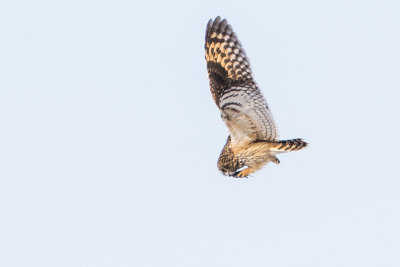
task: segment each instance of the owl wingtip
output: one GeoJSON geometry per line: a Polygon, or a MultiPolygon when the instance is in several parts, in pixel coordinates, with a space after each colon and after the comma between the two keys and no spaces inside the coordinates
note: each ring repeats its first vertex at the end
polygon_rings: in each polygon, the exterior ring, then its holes
{"type": "Polygon", "coordinates": [[[215,19],[210,18],[207,24],[206,31],[206,35],[208,35],[213,31],[215,31],[218,27],[220,23],[221,19],[220,15],[219,17],[218,15],[215,19]]]}
{"type": "Polygon", "coordinates": [[[208,22],[208,25],[212,27],[217,27],[222,24],[228,24],[227,19],[222,19],[219,15],[214,18],[215,19],[210,18],[208,22]]]}

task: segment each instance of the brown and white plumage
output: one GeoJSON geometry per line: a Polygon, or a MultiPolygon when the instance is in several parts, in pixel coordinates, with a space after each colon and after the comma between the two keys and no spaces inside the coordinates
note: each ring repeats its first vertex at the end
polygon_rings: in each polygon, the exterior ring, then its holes
{"type": "Polygon", "coordinates": [[[227,21],[217,17],[214,21],[210,20],[207,25],[205,43],[205,55],[210,83],[210,87],[213,98],[221,113],[222,118],[228,128],[230,134],[218,160],[218,168],[226,175],[238,177],[245,177],[259,169],[270,161],[280,163],[275,154],[277,153],[302,149],[308,144],[300,139],[280,141],[277,127],[264,97],[254,81],[249,61],[236,35],[227,21]]]}

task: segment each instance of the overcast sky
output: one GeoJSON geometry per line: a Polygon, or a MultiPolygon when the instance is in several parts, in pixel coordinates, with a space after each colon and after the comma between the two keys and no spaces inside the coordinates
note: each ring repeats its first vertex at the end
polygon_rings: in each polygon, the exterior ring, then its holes
{"type": "Polygon", "coordinates": [[[227,1],[45,1],[2,1],[0,8],[0,266],[72,266],[166,266],[170,267],[313,266],[400,266],[400,203],[399,142],[400,4],[396,1],[227,1]],[[255,78],[268,102],[279,128],[282,139],[303,137],[311,145],[307,150],[279,155],[281,165],[270,164],[248,179],[235,179],[221,175],[215,165],[228,133],[210,94],[203,47],[206,21],[220,15],[231,23],[250,59],[255,78]]]}

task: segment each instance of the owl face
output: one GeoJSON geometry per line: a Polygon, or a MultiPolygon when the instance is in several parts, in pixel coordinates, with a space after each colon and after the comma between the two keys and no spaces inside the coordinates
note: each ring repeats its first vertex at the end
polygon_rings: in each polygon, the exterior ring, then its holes
{"type": "Polygon", "coordinates": [[[224,156],[229,156],[227,157],[220,157],[219,163],[218,164],[218,168],[221,172],[223,174],[227,176],[234,176],[243,169],[247,166],[236,157],[229,157],[230,156],[226,155],[224,156]]]}

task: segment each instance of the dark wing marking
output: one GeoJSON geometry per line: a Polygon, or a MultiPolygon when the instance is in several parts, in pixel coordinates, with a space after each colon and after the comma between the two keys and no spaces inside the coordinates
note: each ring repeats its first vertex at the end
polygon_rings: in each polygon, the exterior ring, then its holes
{"type": "Polygon", "coordinates": [[[217,104],[223,90],[233,81],[253,81],[250,65],[245,53],[231,26],[227,23],[226,19],[222,20],[218,16],[214,21],[210,20],[208,23],[206,31],[205,56],[207,63],[207,67],[210,80],[210,86],[214,99],[217,104]]]}

